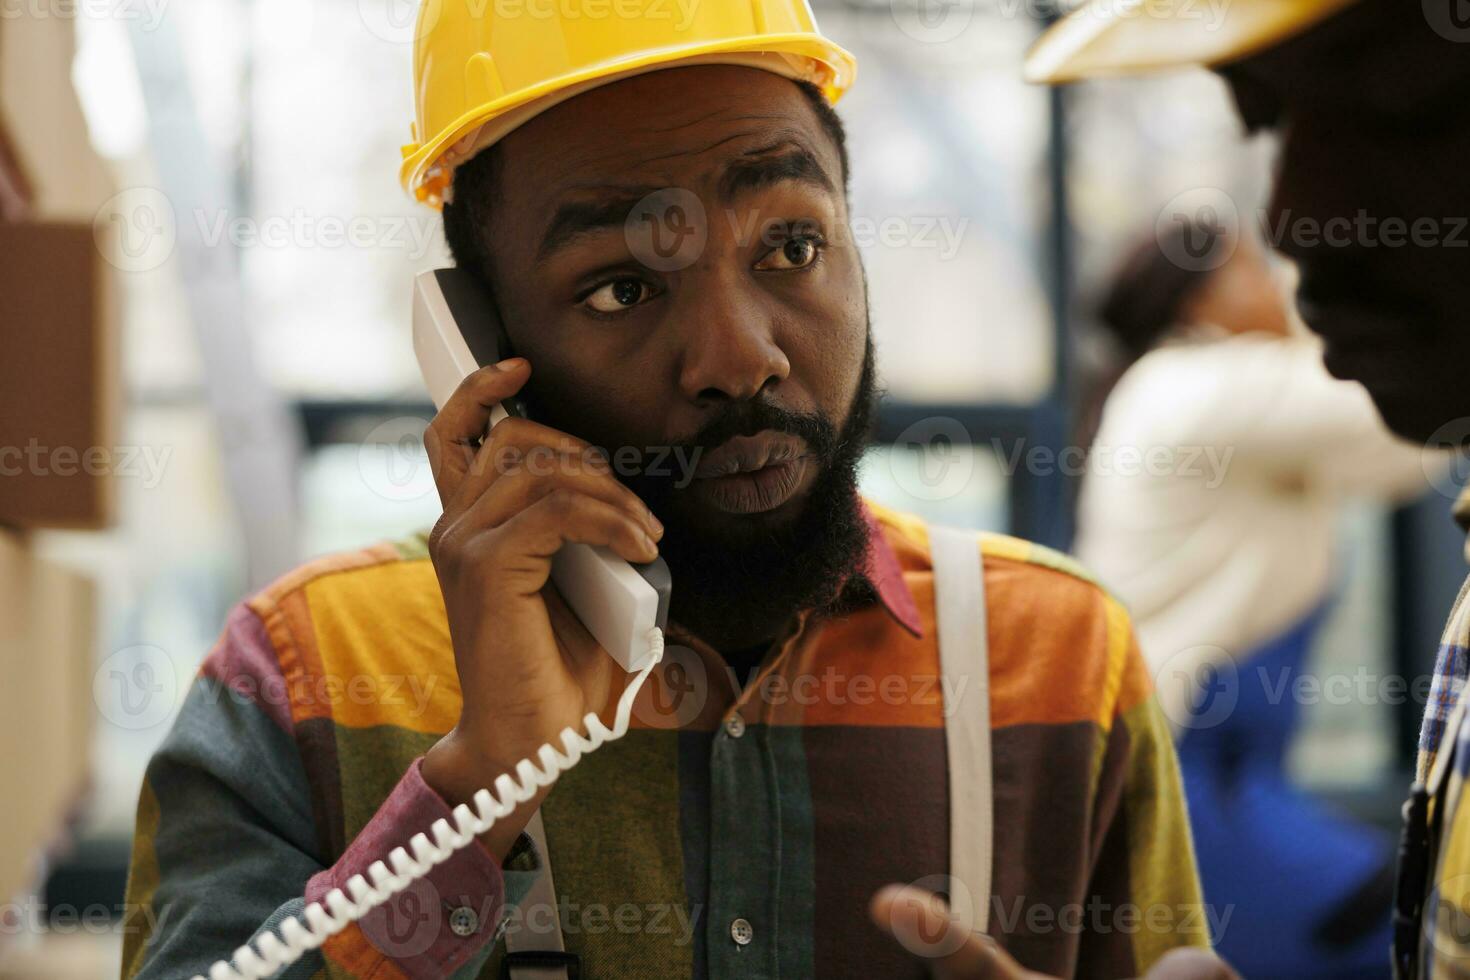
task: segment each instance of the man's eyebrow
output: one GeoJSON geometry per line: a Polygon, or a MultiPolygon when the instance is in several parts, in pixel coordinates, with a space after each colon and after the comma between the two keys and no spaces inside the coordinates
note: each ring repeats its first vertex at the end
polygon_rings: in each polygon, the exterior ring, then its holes
{"type": "Polygon", "coordinates": [[[740,194],[786,181],[805,183],[830,193],[836,193],[835,185],[814,154],[804,146],[790,141],[782,142],[749,152],[728,165],[719,182],[718,192],[722,201],[729,202],[740,194]]]}
{"type": "Polygon", "coordinates": [[[618,187],[608,189],[609,196],[593,200],[573,201],[564,203],[558,207],[543,236],[538,249],[538,257],[543,259],[582,237],[625,225],[628,216],[639,202],[659,189],[654,187],[638,188],[618,187]]]}
{"type": "MultiPolygon", "coordinates": [[[[788,140],[747,152],[727,165],[719,180],[717,190],[721,200],[727,202],[742,194],[786,181],[801,182],[830,193],[836,193],[834,184],[814,154],[802,145],[788,140]]],[[[558,207],[541,238],[537,256],[542,259],[584,237],[623,226],[632,210],[647,196],[665,188],[620,185],[601,189],[606,196],[591,200],[569,201],[558,207]]]]}

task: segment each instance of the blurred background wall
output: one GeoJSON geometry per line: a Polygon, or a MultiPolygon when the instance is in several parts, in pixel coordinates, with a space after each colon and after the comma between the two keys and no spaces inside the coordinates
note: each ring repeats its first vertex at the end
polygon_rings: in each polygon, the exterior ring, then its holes
{"type": "MultiPolygon", "coordinates": [[[[56,512],[57,473],[8,475],[0,513],[0,639],[6,672],[6,834],[17,846],[0,853],[0,976],[111,976],[136,795],[144,766],[233,601],[303,558],[429,526],[439,507],[418,437],[431,413],[408,343],[410,277],[448,260],[436,215],[409,202],[395,176],[411,113],[408,77],[413,4],[399,0],[3,0],[0,4],[0,118],[31,201],[0,232],[8,388],[2,444],[107,448],[110,462],[69,512],[56,512]],[[80,414],[70,431],[46,431],[68,408],[80,414]]],[[[1080,469],[1068,456],[1095,387],[1116,358],[1093,324],[1091,306],[1125,245],[1179,208],[1224,195],[1246,233],[1264,195],[1272,145],[1243,138],[1220,82],[1203,72],[1050,91],[1020,82],[1021,55],[1055,10],[1034,0],[816,0],[822,27],[860,57],[861,81],[840,107],[852,138],[854,232],[863,248],[888,399],[863,481],[876,500],[935,519],[1014,533],[1069,548],[1080,469]]],[[[1423,677],[1464,567],[1444,485],[1409,508],[1349,507],[1339,529],[1343,596],[1321,640],[1318,674],[1423,677]]],[[[1422,700],[1351,696],[1309,704],[1306,732],[1293,749],[1293,774],[1366,818],[1389,824],[1404,786],[1422,700]]]]}

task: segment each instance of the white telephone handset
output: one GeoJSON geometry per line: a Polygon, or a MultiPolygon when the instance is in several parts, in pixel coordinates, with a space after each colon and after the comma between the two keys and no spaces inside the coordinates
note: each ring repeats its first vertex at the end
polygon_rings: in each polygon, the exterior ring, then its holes
{"type": "MultiPolygon", "coordinates": [[[[621,694],[611,729],[592,711],[583,718],[586,736],[569,727],[560,732],[561,748],[544,743],[533,759],[522,759],[513,773],[500,775],[493,788],[474,793],[473,806],[461,805],[453,810],[454,823],[441,819],[368,868],[328,895],[237,949],[228,960],[216,961],[208,972],[209,980],[258,980],[271,976],[424,876],[516,808],[600,746],[627,733],[633,702],[644,682],[663,657],[663,632],[671,590],[669,570],[661,557],[648,564],[631,565],[606,548],[568,542],[553,559],[552,581],[589,632],[628,672],[636,674],[621,694]]],[[[506,347],[493,304],[470,275],[454,268],[421,274],[415,281],[413,343],[430,395],[440,408],[460,382],[479,367],[497,361],[506,347]]],[[[523,408],[512,401],[492,410],[491,427],[511,413],[523,414],[523,408]]]]}
{"type": "MultiPolygon", "coordinates": [[[[646,636],[651,628],[665,626],[671,586],[669,571],[661,556],[646,564],[631,564],[606,547],[568,542],[553,559],[552,581],[588,631],[629,673],[640,670],[648,653],[646,636]]],[[[423,375],[436,407],[441,407],[471,372],[509,355],[496,309],[477,281],[462,269],[442,269],[420,274],[414,282],[413,345],[423,375]]],[[[491,427],[510,415],[524,416],[524,406],[515,399],[492,410],[491,427]]]]}

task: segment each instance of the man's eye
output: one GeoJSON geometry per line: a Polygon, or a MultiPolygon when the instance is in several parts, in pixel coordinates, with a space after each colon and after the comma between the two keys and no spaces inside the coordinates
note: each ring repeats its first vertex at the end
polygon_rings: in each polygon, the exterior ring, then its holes
{"type": "Polygon", "coordinates": [[[621,278],[601,286],[585,297],[583,302],[594,311],[600,313],[616,313],[637,305],[651,297],[653,289],[640,280],[631,278],[621,278]]]}
{"type": "Polygon", "coordinates": [[[770,253],[757,264],[756,268],[762,270],[787,270],[804,268],[814,263],[820,252],[820,241],[811,237],[791,238],[770,253]]]}

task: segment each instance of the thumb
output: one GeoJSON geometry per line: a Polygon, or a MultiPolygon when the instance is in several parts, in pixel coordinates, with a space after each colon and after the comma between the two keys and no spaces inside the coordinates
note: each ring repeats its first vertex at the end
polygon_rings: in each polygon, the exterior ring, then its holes
{"type": "Polygon", "coordinates": [[[1043,980],[1040,975],[1024,969],[989,937],[972,931],[970,923],[962,921],[952,914],[947,904],[937,894],[915,887],[895,884],[882,887],[871,899],[869,911],[874,923],[917,957],[929,960],[933,974],[939,980],[1043,980]]]}

